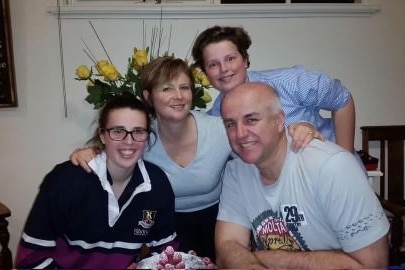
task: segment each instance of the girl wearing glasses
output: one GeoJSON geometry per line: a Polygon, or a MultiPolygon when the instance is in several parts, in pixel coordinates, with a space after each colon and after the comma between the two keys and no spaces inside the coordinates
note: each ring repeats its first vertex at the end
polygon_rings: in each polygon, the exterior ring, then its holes
{"type": "Polygon", "coordinates": [[[89,174],[84,170],[68,161],[56,166],[45,178],[27,220],[16,258],[16,268],[38,269],[43,268],[96,269],[123,269],[140,259],[142,245],[146,244],[153,251],[159,252],[169,245],[176,246],[175,237],[174,194],[166,175],[159,167],[142,159],[150,134],[150,121],[148,109],[143,103],[131,95],[118,97],[108,102],[99,113],[98,128],[91,142],[103,150],[88,163],[93,172],[89,174]]]}
{"type": "MultiPolygon", "coordinates": [[[[144,89],[142,100],[148,105],[154,120],[151,124],[154,133],[150,137],[151,147],[144,154],[144,159],[156,164],[164,170],[174,190],[175,200],[176,230],[180,246],[179,250],[187,252],[192,249],[200,256],[215,260],[214,237],[214,232],[221,186],[221,177],[223,169],[231,151],[221,119],[201,112],[191,111],[194,88],[192,72],[188,65],[185,61],[171,57],[162,57],[154,60],[144,67],[141,74],[141,83],[144,89]]],[[[77,151],[70,156],[73,162],[82,166],[90,171],[87,162],[96,154],[91,149],[77,151]]]]}

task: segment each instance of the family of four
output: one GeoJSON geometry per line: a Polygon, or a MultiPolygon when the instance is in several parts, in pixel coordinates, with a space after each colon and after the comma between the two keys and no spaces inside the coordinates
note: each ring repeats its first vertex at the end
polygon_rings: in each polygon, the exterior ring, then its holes
{"type": "Polygon", "coordinates": [[[388,264],[388,238],[389,224],[382,208],[368,182],[363,169],[354,154],[354,103],[349,91],[338,81],[320,72],[308,71],[301,66],[265,71],[248,71],[250,38],[243,28],[215,26],[204,30],[196,39],[192,52],[196,67],[200,67],[220,94],[209,113],[190,111],[194,90],[193,76],[189,66],[183,60],[163,56],[150,62],[141,73],[141,83],[144,90],[140,101],[132,95],[119,96],[109,101],[99,112],[98,127],[90,143],[93,147],[76,151],[71,156],[71,160],[58,165],[45,177],[26,223],[16,258],[16,268],[84,268],[93,269],[134,267],[143,255],[144,245],[152,253],[162,251],[168,244],[181,251],[194,250],[199,256],[212,258],[219,268],[262,269],[323,269],[386,268],[388,264]],[[327,119],[318,114],[321,109],[332,111],[332,118],[327,119]]]}

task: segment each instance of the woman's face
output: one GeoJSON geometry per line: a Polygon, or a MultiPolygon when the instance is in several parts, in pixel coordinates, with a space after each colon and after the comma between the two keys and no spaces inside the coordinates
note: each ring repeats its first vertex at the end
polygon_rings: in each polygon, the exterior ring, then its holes
{"type": "Polygon", "coordinates": [[[230,41],[225,40],[216,43],[212,43],[206,46],[203,51],[204,64],[205,72],[212,85],[219,91],[224,94],[231,89],[247,81],[247,60],[245,60],[239,52],[235,44],[230,41]]]}
{"type": "Polygon", "coordinates": [[[126,135],[125,139],[119,141],[111,139],[108,130],[111,129],[110,134],[114,136],[113,133],[117,134],[122,133],[134,131],[132,135],[137,140],[143,139],[147,133],[147,122],[145,113],[138,110],[134,110],[129,108],[123,108],[121,109],[114,109],[109,113],[108,120],[106,124],[105,131],[100,133],[100,138],[105,146],[105,150],[107,154],[107,166],[111,169],[115,168],[118,169],[133,169],[136,163],[142,156],[147,143],[147,139],[143,141],[136,141],[131,137],[131,133],[126,135]]]}
{"type": "Polygon", "coordinates": [[[192,100],[193,96],[191,88],[191,81],[189,77],[184,73],[180,73],[178,76],[169,81],[162,84],[158,85],[153,89],[150,97],[148,97],[149,93],[145,91],[144,94],[146,94],[146,100],[150,101],[156,113],[158,119],[173,121],[179,120],[183,120],[187,117],[189,113],[191,108],[192,100]]]}

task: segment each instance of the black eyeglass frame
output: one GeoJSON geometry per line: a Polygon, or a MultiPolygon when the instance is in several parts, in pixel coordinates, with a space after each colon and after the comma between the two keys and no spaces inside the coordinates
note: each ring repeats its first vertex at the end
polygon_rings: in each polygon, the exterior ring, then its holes
{"type": "Polygon", "coordinates": [[[115,127],[111,128],[101,128],[100,131],[102,132],[106,131],[107,132],[110,139],[114,141],[122,141],[126,139],[129,133],[133,141],[139,142],[143,142],[147,141],[149,137],[149,133],[147,129],[141,128],[135,128],[135,129],[131,131],[127,131],[126,129],[118,127],[115,127]],[[114,138],[111,134],[111,131],[115,131],[113,130],[118,130],[126,133],[125,134],[121,139],[114,138]],[[139,136],[145,136],[145,139],[141,140],[138,139],[140,138],[136,138],[137,134],[139,136]]]}

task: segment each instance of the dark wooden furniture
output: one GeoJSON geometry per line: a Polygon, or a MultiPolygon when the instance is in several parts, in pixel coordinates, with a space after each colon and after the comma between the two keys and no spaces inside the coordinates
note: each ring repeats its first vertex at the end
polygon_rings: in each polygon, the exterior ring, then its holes
{"type": "Polygon", "coordinates": [[[7,107],[17,107],[17,100],[16,85],[15,76],[14,61],[13,48],[10,13],[10,9],[9,0],[0,0],[0,72],[0,108],[7,107]]]}
{"type": "Polygon", "coordinates": [[[379,155],[380,171],[384,174],[380,178],[380,189],[379,198],[382,205],[388,212],[387,216],[391,222],[390,237],[390,265],[397,265],[401,263],[405,263],[405,251],[401,251],[401,247],[403,243],[404,233],[403,217],[405,217],[404,182],[404,152],[405,130],[405,125],[394,125],[390,126],[364,126],[360,127],[362,131],[362,150],[369,153],[370,142],[375,141],[379,142],[379,155]]]}
{"type": "Polygon", "coordinates": [[[8,226],[8,221],[5,219],[11,216],[11,212],[10,211],[5,205],[0,202],[0,269],[4,269],[6,270],[11,269],[13,268],[12,263],[12,257],[11,252],[8,247],[8,245],[10,237],[7,226],[8,226]]]}

